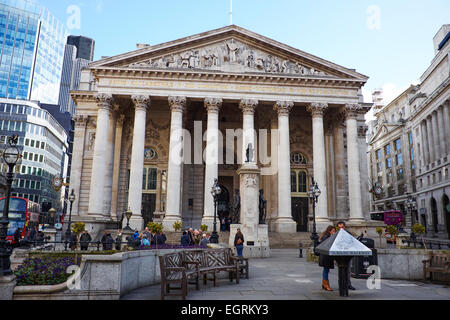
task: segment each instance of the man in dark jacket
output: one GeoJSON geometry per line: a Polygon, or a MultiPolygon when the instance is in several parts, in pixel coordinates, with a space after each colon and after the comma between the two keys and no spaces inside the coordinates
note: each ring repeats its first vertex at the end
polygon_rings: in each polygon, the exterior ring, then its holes
{"type": "Polygon", "coordinates": [[[190,238],[187,233],[187,231],[183,231],[183,235],[181,237],[180,244],[183,246],[189,246],[190,244],[190,238]]]}
{"type": "Polygon", "coordinates": [[[88,250],[89,243],[93,240],[92,239],[90,235],[87,230],[84,230],[83,234],[80,237],[80,244],[81,250],[85,251],[88,250]]]}
{"type": "Polygon", "coordinates": [[[78,239],[77,238],[77,234],[75,232],[71,232],[70,239],[70,248],[72,251],[76,250],[77,246],[78,239]]]}
{"type": "Polygon", "coordinates": [[[158,245],[162,245],[165,244],[166,240],[167,240],[165,234],[161,231],[160,233],[155,236],[156,240],[156,244],[158,245]]]}
{"type": "Polygon", "coordinates": [[[115,248],[117,251],[121,251],[122,239],[122,233],[120,229],[117,232],[115,243],[115,248]]]}
{"type": "Polygon", "coordinates": [[[112,250],[114,241],[110,233],[106,230],[105,229],[104,234],[101,239],[102,245],[104,251],[112,250]]]}
{"type": "Polygon", "coordinates": [[[14,233],[14,246],[17,247],[20,245],[21,235],[22,231],[21,228],[17,228],[15,232],[14,233]]]}

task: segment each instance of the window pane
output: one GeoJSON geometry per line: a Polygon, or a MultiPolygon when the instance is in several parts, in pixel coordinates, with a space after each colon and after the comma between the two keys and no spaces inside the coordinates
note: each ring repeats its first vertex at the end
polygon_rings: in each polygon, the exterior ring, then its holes
{"type": "Polygon", "coordinates": [[[299,192],[306,193],[307,191],[306,181],[307,181],[306,177],[306,173],[302,171],[303,172],[299,172],[299,192]]]}
{"type": "Polygon", "coordinates": [[[144,187],[142,187],[145,191],[146,187],[146,184],[147,170],[148,169],[144,168],[143,173],[143,182],[142,186],[144,187]]]}
{"type": "Polygon", "coordinates": [[[291,192],[297,192],[297,175],[295,171],[292,171],[291,174],[291,192]]]}
{"type": "Polygon", "coordinates": [[[148,189],[151,190],[156,190],[157,188],[157,170],[156,168],[152,168],[150,169],[149,170],[148,185],[148,189]]]}

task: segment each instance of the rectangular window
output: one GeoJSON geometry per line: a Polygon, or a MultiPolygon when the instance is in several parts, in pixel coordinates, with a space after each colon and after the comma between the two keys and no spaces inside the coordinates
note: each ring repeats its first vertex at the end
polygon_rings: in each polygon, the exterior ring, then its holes
{"type": "Polygon", "coordinates": [[[381,149],[378,149],[376,152],[376,156],[377,160],[380,160],[382,156],[382,152],[381,149]]]}
{"type": "Polygon", "coordinates": [[[402,165],[403,164],[402,153],[400,153],[396,155],[396,161],[398,166],[402,165]]]}
{"type": "Polygon", "coordinates": [[[34,161],[37,162],[38,162],[39,158],[39,155],[38,154],[34,154],[34,161]]]}
{"type": "Polygon", "coordinates": [[[390,144],[389,144],[384,147],[385,151],[385,155],[388,156],[386,155],[390,155],[391,151],[390,144]]]}
{"type": "Polygon", "coordinates": [[[27,174],[30,175],[31,173],[31,167],[28,166],[27,169],[27,174]]]}
{"type": "Polygon", "coordinates": [[[397,151],[401,150],[401,140],[400,138],[396,140],[395,143],[395,150],[397,151]]]}
{"type": "Polygon", "coordinates": [[[35,181],[31,181],[30,187],[31,189],[35,189],[35,181]]]}
{"type": "Polygon", "coordinates": [[[408,133],[409,143],[411,145],[413,145],[413,141],[412,132],[410,132],[408,133]]]}
{"type": "Polygon", "coordinates": [[[39,190],[41,189],[41,183],[42,182],[38,181],[36,183],[36,189],[39,190]]]}
{"type": "Polygon", "coordinates": [[[23,155],[23,157],[26,161],[28,158],[28,152],[24,152],[23,155]]]}
{"type": "Polygon", "coordinates": [[[377,171],[380,172],[382,171],[382,162],[378,162],[377,165],[377,171]]]}
{"type": "Polygon", "coordinates": [[[401,168],[397,170],[397,178],[398,180],[402,180],[404,178],[403,173],[403,169],[401,168]]]}
{"type": "Polygon", "coordinates": [[[150,190],[156,190],[157,188],[157,169],[155,168],[150,168],[148,171],[148,178],[147,189],[150,190]]]}
{"type": "Polygon", "coordinates": [[[34,147],[35,141],[33,140],[31,140],[31,142],[30,146],[33,147],[34,147]]]}
{"type": "Polygon", "coordinates": [[[21,179],[20,178],[20,183],[19,184],[20,188],[24,188],[25,182],[25,180],[21,179]]]}
{"type": "Polygon", "coordinates": [[[391,168],[392,166],[391,158],[387,158],[386,161],[386,168],[391,168]]]}
{"type": "Polygon", "coordinates": [[[25,140],[25,146],[29,146],[30,141],[29,140],[27,137],[25,140]]]}
{"type": "Polygon", "coordinates": [[[21,171],[22,174],[25,174],[26,170],[26,166],[22,166],[21,171]]]}
{"type": "Polygon", "coordinates": [[[29,189],[30,187],[30,181],[28,180],[26,180],[25,184],[25,188],[29,189]]]}
{"type": "Polygon", "coordinates": [[[43,160],[43,155],[40,155],[39,158],[39,162],[41,162],[42,164],[43,160]]]}
{"type": "Polygon", "coordinates": [[[35,167],[33,167],[33,173],[31,174],[36,175],[37,173],[37,168],[35,167]]]}

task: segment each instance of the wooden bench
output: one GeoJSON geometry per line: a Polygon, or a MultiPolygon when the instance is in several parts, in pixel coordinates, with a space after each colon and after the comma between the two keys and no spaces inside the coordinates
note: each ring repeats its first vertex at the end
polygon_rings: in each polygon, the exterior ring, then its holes
{"type": "Polygon", "coordinates": [[[181,296],[184,301],[187,295],[188,278],[195,278],[196,290],[199,290],[199,283],[200,275],[197,267],[192,268],[190,264],[197,265],[196,263],[192,263],[188,261],[184,261],[182,252],[168,254],[163,256],[159,256],[159,260],[161,273],[161,300],[164,300],[165,296],[181,296]],[[173,289],[182,291],[175,293],[171,292],[173,289]],[[178,286],[172,287],[171,285],[175,284],[178,286]]]}
{"type": "Polygon", "coordinates": [[[430,275],[430,280],[432,280],[432,274],[435,273],[450,273],[450,254],[438,253],[431,253],[430,258],[430,259],[425,260],[421,261],[423,262],[424,274],[424,280],[427,280],[427,273],[431,274],[430,275]]]}
{"type": "MultiPolygon", "coordinates": [[[[241,266],[239,258],[232,255],[232,250],[228,248],[225,249],[197,250],[182,252],[183,256],[183,261],[189,261],[192,265],[196,263],[198,264],[191,269],[197,269],[200,275],[203,279],[203,283],[206,284],[208,279],[208,275],[212,275],[212,280],[215,286],[217,286],[217,274],[222,271],[228,272],[230,281],[236,278],[236,283],[239,284],[240,280],[241,266]]],[[[245,265],[247,272],[247,278],[248,276],[248,260],[245,265]]]]}

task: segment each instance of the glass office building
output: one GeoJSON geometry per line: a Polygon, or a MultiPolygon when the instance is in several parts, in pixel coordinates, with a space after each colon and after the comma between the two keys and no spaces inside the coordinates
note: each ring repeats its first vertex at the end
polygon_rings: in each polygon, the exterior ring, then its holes
{"type": "MultiPolygon", "coordinates": [[[[37,102],[31,101],[0,98],[0,150],[5,149],[8,137],[17,134],[19,138],[18,146],[23,157],[20,165],[15,167],[17,175],[13,187],[13,196],[21,196],[37,203],[50,202],[57,209],[61,207],[61,194],[56,193],[51,184],[54,177],[65,177],[66,170],[68,165],[68,140],[67,132],[55,118],[37,102]]],[[[6,164],[0,162],[0,171],[7,172],[6,164]]]]}
{"type": "Polygon", "coordinates": [[[56,104],[58,100],[60,82],[64,52],[64,47],[68,33],[64,25],[60,22],[44,7],[31,0],[0,0],[0,97],[16,99],[27,99],[56,104]]]}

